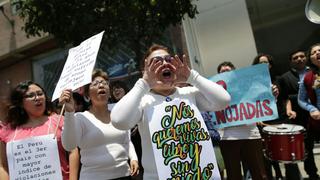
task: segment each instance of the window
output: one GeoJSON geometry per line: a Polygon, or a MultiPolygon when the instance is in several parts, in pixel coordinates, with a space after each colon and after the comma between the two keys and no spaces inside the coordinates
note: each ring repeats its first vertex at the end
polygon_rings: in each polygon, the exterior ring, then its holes
{"type": "Polygon", "coordinates": [[[22,0],[12,0],[10,1],[11,11],[13,15],[16,15],[18,12],[22,7],[22,0]]]}
{"type": "Polygon", "coordinates": [[[2,6],[10,1],[8,0],[0,0],[0,6],[2,6]]]}
{"type": "MultiPolygon", "coordinates": [[[[137,64],[139,60],[133,51],[124,45],[119,47],[116,52],[112,52],[106,47],[101,44],[97,58],[95,68],[100,68],[107,72],[111,81],[114,80],[118,80],[125,81],[130,89],[141,75],[140,69],[137,64]]],[[[68,55],[68,49],[64,50],[58,49],[53,51],[34,57],[33,64],[33,77],[34,81],[40,84],[46,90],[47,94],[51,97],[54,91],[55,86],[59,79],[68,55]]],[[[181,54],[183,48],[172,45],[174,41],[183,41],[177,37],[177,33],[175,31],[175,36],[171,35],[173,30],[172,29],[165,32],[163,36],[159,38],[156,42],[160,44],[164,45],[172,49],[176,53],[181,54]]],[[[141,48],[142,55],[147,48],[145,44],[141,43],[140,42],[141,48]]],[[[177,31],[181,29],[176,29],[177,31]]]]}
{"type": "Polygon", "coordinates": [[[320,29],[319,25],[308,21],[305,14],[305,9],[306,1],[296,0],[246,0],[249,15],[258,53],[264,53],[271,54],[274,58],[274,62],[275,64],[273,68],[276,75],[281,74],[287,71],[289,67],[289,61],[288,57],[291,52],[298,49],[307,50],[313,44],[319,41],[319,33],[320,29]]]}

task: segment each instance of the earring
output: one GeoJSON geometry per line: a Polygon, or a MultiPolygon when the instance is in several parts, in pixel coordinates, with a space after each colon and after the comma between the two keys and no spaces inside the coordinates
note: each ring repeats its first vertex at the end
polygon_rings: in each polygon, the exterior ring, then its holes
{"type": "Polygon", "coordinates": [[[90,101],[90,97],[87,96],[83,96],[83,97],[85,101],[85,102],[89,103],[91,100],[90,101]]]}

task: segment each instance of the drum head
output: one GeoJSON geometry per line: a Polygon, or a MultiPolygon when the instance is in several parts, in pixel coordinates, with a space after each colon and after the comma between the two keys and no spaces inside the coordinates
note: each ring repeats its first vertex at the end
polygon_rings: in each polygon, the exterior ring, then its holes
{"type": "Polygon", "coordinates": [[[304,127],[299,125],[289,124],[280,124],[278,125],[273,125],[267,126],[263,128],[263,132],[269,134],[295,134],[300,133],[304,131],[305,131],[304,127]]]}

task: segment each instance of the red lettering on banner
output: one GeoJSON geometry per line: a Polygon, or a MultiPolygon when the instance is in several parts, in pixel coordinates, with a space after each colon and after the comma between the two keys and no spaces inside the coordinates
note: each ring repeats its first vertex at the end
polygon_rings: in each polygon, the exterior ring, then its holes
{"type": "Polygon", "coordinates": [[[270,100],[264,100],[262,106],[263,104],[263,106],[266,111],[265,112],[264,111],[265,115],[269,116],[273,114],[273,113],[272,109],[268,106],[270,104],[270,100]]]}
{"type": "Polygon", "coordinates": [[[246,120],[248,117],[245,105],[246,104],[242,103],[240,105],[240,120],[243,120],[243,117],[244,115],[246,120]]]}
{"type": "Polygon", "coordinates": [[[239,121],[239,117],[238,108],[236,104],[235,104],[230,107],[234,109],[233,113],[234,111],[235,113],[235,117],[233,117],[233,120],[237,121],[238,119],[239,121]]]}
{"type": "Polygon", "coordinates": [[[232,122],[232,110],[230,106],[226,108],[225,111],[225,115],[228,122],[232,122]]]}
{"type": "Polygon", "coordinates": [[[234,104],[230,106],[229,106],[224,110],[215,112],[216,119],[216,123],[219,124],[223,124],[229,122],[241,121],[246,120],[250,120],[254,118],[260,118],[266,116],[271,116],[273,115],[273,111],[270,107],[270,100],[266,99],[262,101],[258,100],[254,104],[250,103],[246,103],[234,104]]]}
{"type": "Polygon", "coordinates": [[[254,105],[250,103],[246,103],[248,110],[248,119],[252,119],[255,115],[255,106],[254,105]]]}
{"type": "Polygon", "coordinates": [[[260,100],[257,100],[256,103],[256,116],[257,118],[262,117],[264,116],[262,110],[262,108],[260,100]]]}
{"type": "Polygon", "coordinates": [[[226,123],[226,120],[224,114],[224,110],[220,111],[216,111],[215,113],[216,119],[218,124],[225,123],[226,123]]]}

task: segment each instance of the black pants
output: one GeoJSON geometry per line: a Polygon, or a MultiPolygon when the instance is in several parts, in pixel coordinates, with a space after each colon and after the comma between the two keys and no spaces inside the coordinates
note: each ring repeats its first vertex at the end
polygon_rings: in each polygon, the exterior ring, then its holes
{"type": "Polygon", "coordinates": [[[240,140],[221,140],[220,143],[221,152],[223,156],[227,173],[227,180],[242,180],[241,167],[241,161],[245,163],[251,174],[253,180],[267,180],[267,176],[265,170],[263,154],[262,149],[262,143],[261,139],[244,139],[240,140]]]}
{"type": "Polygon", "coordinates": [[[314,177],[318,176],[317,174],[317,170],[318,170],[315,163],[313,151],[314,147],[315,140],[319,140],[319,132],[312,131],[308,130],[307,133],[305,140],[305,150],[307,154],[307,156],[304,162],[304,168],[306,172],[309,176],[310,177],[314,177]]]}

